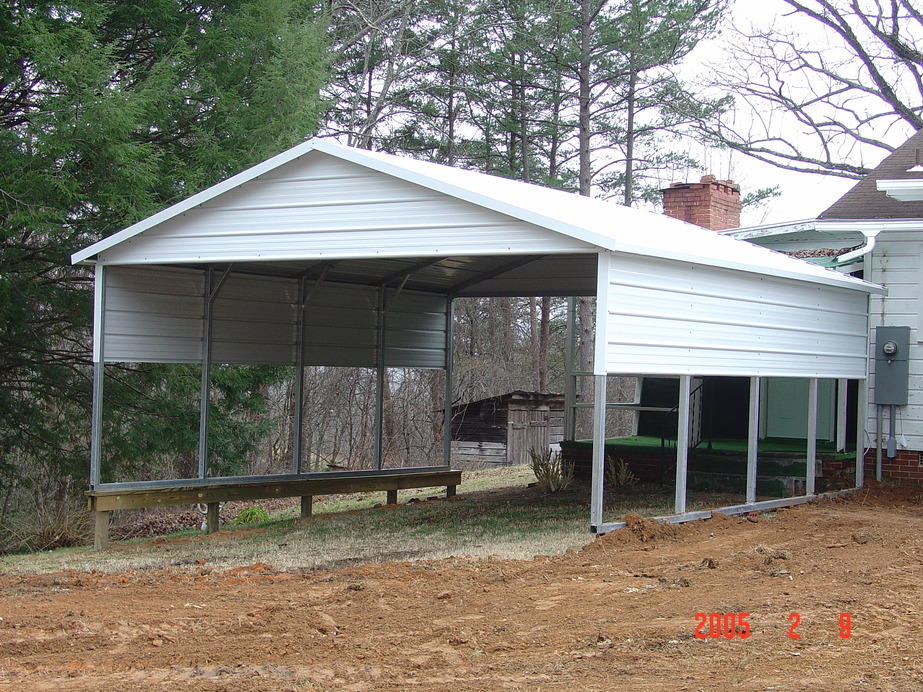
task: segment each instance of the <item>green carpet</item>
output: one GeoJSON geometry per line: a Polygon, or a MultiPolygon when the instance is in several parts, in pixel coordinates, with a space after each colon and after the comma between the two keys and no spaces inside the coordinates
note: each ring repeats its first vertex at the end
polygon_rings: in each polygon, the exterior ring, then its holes
{"type": "MultiPolygon", "coordinates": [[[[806,452],[806,440],[767,438],[758,442],[758,453],[766,452],[802,454],[806,452]]],[[[661,438],[650,436],[631,436],[633,437],[610,438],[606,440],[606,446],[613,449],[661,449],[661,438]]],[[[747,453],[747,440],[713,439],[711,452],[747,453]]],[[[827,441],[817,441],[817,454],[840,459],[847,459],[855,457],[855,451],[848,451],[844,453],[837,453],[835,444],[827,441]]],[[[565,449],[592,449],[592,442],[588,440],[564,441],[560,445],[565,449]]],[[[706,450],[709,442],[704,439],[697,449],[706,450]]],[[[675,441],[667,439],[665,444],[671,448],[675,448],[675,441]]]]}

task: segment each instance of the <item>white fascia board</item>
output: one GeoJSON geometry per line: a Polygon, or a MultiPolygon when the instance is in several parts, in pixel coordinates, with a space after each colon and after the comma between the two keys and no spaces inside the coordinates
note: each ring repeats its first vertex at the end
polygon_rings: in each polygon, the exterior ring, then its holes
{"type": "Polygon", "coordinates": [[[311,151],[315,148],[316,140],[312,139],[289,149],[206,189],[140,221],[75,253],[71,257],[72,264],[82,263],[98,254],[155,226],[214,198],[311,151]]]}
{"type": "Polygon", "coordinates": [[[748,227],[742,227],[718,231],[719,234],[742,240],[751,240],[759,238],[784,235],[808,231],[815,230],[816,220],[812,219],[808,219],[777,224],[772,224],[748,227]]]}
{"type": "Polygon", "coordinates": [[[883,191],[889,196],[899,201],[923,201],[923,179],[898,179],[894,180],[880,180],[876,181],[876,186],[879,191],[883,191]]]}

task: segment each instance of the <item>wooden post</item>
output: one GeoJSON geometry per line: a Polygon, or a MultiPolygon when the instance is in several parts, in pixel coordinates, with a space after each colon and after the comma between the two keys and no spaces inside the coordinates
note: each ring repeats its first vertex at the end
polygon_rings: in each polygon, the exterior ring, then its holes
{"type": "Polygon", "coordinates": [[[313,495],[301,496],[301,507],[300,514],[301,518],[307,518],[312,516],[313,510],[313,495]]]}
{"type": "Polygon", "coordinates": [[[456,492],[457,486],[453,485],[448,485],[446,491],[446,497],[449,498],[453,498],[456,496],[456,492]]]}
{"type": "Polygon", "coordinates": [[[110,511],[95,511],[94,542],[94,550],[103,550],[109,548],[109,537],[110,511]]]}
{"type": "Polygon", "coordinates": [[[207,503],[206,524],[206,530],[208,534],[217,532],[219,527],[219,514],[220,504],[216,502],[207,503]]]}
{"type": "Polygon", "coordinates": [[[397,489],[387,490],[387,498],[386,503],[390,505],[397,504],[397,499],[398,493],[397,489]]]}

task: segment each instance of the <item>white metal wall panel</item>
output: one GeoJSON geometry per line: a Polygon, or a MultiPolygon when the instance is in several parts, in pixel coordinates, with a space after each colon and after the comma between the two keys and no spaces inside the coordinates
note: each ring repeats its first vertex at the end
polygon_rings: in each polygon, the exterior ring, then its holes
{"type": "Polygon", "coordinates": [[[101,262],[121,264],[287,260],[297,258],[396,257],[509,254],[586,251],[587,244],[465,201],[315,151],[171,219],[99,254],[101,262]]]}
{"type": "Polygon", "coordinates": [[[645,257],[614,255],[609,264],[605,366],[608,373],[722,375],[836,378],[865,378],[866,370],[867,295],[855,291],[704,266],[645,257]]]}
{"type": "Polygon", "coordinates": [[[202,272],[170,268],[110,267],[106,272],[104,358],[108,362],[200,362],[202,354],[202,329],[204,314],[204,292],[205,278],[202,272]]]}
{"type": "MultiPolygon", "coordinates": [[[[874,340],[874,328],[878,326],[911,326],[909,365],[910,379],[908,405],[899,408],[900,421],[897,433],[906,436],[908,449],[923,450],[923,245],[920,240],[923,227],[915,231],[887,231],[879,235],[870,262],[866,261],[866,277],[871,281],[880,282],[888,287],[887,296],[872,296],[871,313],[872,340],[874,340]]],[[[870,361],[870,400],[868,429],[873,437],[875,428],[874,383],[874,357],[870,361]]],[[[885,430],[888,424],[885,416],[885,430]]]]}
{"type": "MultiPolygon", "coordinates": [[[[297,280],[232,273],[221,288],[213,305],[212,361],[218,363],[282,365],[295,363],[298,286],[297,280]]],[[[221,274],[215,271],[216,280],[221,274]]]]}
{"type": "Polygon", "coordinates": [[[385,318],[385,364],[390,367],[443,368],[446,362],[446,313],[448,304],[445,296],[419,293],[403,292],[389,302],[385,318]]]}
{"type": "MultiPolygon", "coordinates": [[[[205,273],[200,270],[158,267],[109,267],[107,277],[104,353],[106,362],[201,362],[203,342],[205,273]]],[[[297,280],[232,273],[220,290],[213,306],[212,358],[214,363],[294,365],[297,339],[298,284],[297,280]]],[[[374,367],[378,361],[378,318],[379,292],[377,288],[324,283],[314,294],[305,312],[305,364],[312,365],[374,367]]],[[[385,364],[390,367],[444,368],[447,300],[445,296],[406,291],[391,299],[385,319],[385,364]]]]}
{"type": "Polygon", "coordinates": [[[378,291],[367,287],[331,284],[327,283],[316,289],[304,315],[306,330],[304,346],[306,364],[350,367],[374,367],[376,363],[377,321],[376,312],[379,300],[378,291]]]}

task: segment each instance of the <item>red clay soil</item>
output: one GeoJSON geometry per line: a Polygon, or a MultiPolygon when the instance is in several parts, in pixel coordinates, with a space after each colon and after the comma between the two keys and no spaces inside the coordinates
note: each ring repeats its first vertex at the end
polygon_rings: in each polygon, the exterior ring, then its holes
{"type": "Polygon", "coordinates": [[[296,574],[260,564],[217,573],[204,563],[181,569],[110,574],[73,572],[0,577],[0,690],[295,690],[923,690],[923,551],[923,507],[912,491],[876,490],[756,517],[724,517],[667,528],[633,516],[628,528],[597,539],[581,552],[524,561],[470,559],[366,565],[336,572],[296,574]]]}

